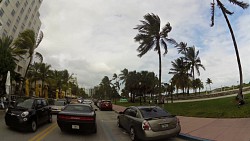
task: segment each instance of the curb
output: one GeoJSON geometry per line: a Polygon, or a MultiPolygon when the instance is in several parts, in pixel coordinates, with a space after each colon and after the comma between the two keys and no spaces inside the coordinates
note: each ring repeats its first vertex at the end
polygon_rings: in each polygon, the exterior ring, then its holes
{"type": "Polygon", "coordinates": [[[212,140],[206,139],[193,136],[182,133],[181,134],[180,132],[179,137],[183,139],[189,139],[187,140],[194,141],[214,141],[212,140]],[[190,140],[190,139],[191,139],[192,140],[190,140]]]}

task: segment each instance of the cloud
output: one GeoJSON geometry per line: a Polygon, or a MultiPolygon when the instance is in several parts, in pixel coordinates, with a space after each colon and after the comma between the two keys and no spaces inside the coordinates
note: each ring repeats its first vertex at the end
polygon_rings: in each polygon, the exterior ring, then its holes
{"type": "MultiPolygon", "coordinates": [[[[44,38],[38,50],[44,57],[45,62],[50,63],[55,70],[67,69],[71,73],[77,74],[78,82],[81,86],[88,88],[98,85],[104,76],[112,77],[114,73],[118,73],[125,68],[131,71],[135,70],[139,71],[143,70],[154,71],[158,76],[158,56],[156,52],[152,50],[141,58],[137,57],[138,52],[136,50],[139,44],[134,42],[134,37],[139,32],[133,29],[139,24],[145,14],[150,13],[158,14],[161,19],[162,26],[169,21],[173,29],[168,36],[179,42],[182,41],[187,42],[189,46],[196,46],[200,51],[200,57],[204,66],[206,67],[206,71],[201,70],[201,78],[204,83],[207,78],[211,78],[213,82],[212,87],[219,87],[222,85],[230,85],[235,84],[239,80],[237,63],[231,37],[224,19],[217,8],[215,25],[212,29],[210,26],[210,1],[191,0],[187,1],[179,0],[125,0],[93,0],[89,1],[69,0],[62,0],[58,1],[44,0],[40,9],[42,25],[41,29],[44,33],[44,38]]],[[[236,16],[230,16],[237,39],[243,67],[244,82],[249,82],[249,68],[248,57],[250,37],[248,31],[250,31],[249,23],[250,21],[249,10],[247,10],[236,16]]],[[[169,52],[162,60],[162,81],[168,81],[172,76],[167,73],[171,67],[171,62],[179,56],[176,49],[169,44],[169,52]]],[[[234,9],[236,13],[243,10],[239,9],[234,9]]]]}

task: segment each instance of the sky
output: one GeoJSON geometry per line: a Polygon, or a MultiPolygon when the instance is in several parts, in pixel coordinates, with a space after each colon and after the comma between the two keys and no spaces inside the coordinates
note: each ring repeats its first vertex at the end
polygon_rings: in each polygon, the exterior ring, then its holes
{"type": "MultiPolygon", "coordinates": [[[[156,51],[151,50],[139,59],[137,50],[139,43],[134,41],[134,37],[138,34],[138,30],[133,29],[137,26],[141,24],[140,20],[144,20],[143,16],[149,13],[153,13],[160,16],[162,28],[168,21],[173,28],[168,37],[174,39],[178,42],[184,42],[191,46],[195,46],[199,53],[200,59],[206,70],[200,69],[200,76],[194,76],[200,78],[206,87],[205,83],[208,77],[212,80],[211,88],[215,88],[239,84],[239,71],[234,48],[230,33],[224,18],[219,8],[216,6],[215,17],[215,27],[210,27],[210,20],[211,16],[210,5],[211,0],[141,0],[43,0],[40,10],[40,18],[42,23],[41,30],[44,34],[44,38],[36,51],[40,52],[44,58],[44,62],[51,65],[52,69],[61,70],[67,69],[73,76],[77,77],[79,87],[90,88],[99,85],[104,76],[108,76],[111,79],[114,73],[119,74],[126,67],[130,72],[135,70],[139,72],[145,70],[153,72],[158,76],[158,55],[156,51]]],[[[250,83],[250,33],[250,8],[244,10],[230,3],[226,0],[221,0],[229,10],[235,12],[229,18],[235,34],[239,51],[243,73],[243,83],[250,83]]],[[[176,48],[169,43],[168,52],[162,59],[162,81],[167,83],[171,79],[172,75],[168,74],[171,67],[171,62],[180,57],[176,48]]],[[[243,0],[246,2],[250,2],[249,0],[243,0]]]]}

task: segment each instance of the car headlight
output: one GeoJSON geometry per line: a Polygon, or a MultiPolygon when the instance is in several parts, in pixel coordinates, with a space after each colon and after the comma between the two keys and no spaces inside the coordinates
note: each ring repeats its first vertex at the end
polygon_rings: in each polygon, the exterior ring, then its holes
{"type": "Polygon", "coordinates": [[[30,112],[26,111],[22,113],[21,116],[22,117],[26,117],[26,116],[30,114],[28,113],[30,112]]]}

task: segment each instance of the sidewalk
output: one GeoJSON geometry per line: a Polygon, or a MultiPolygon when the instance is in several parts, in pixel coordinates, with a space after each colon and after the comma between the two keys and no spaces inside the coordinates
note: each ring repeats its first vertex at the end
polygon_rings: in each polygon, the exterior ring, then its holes
{"type": "MultiPolygon", "coordinates": [[[[216,141],[250,141],[250,118],[242,118],[228,119],[208,118],[201,118],[189,117],[177,116],[180,120],[181,126],[181,135],[184,136],[197,139],[211,141],[209,140],[216,141]]],[[[113,104],[113,110],[117,112],[122,111],[126,108],[125,107],[113,104]]]]}

